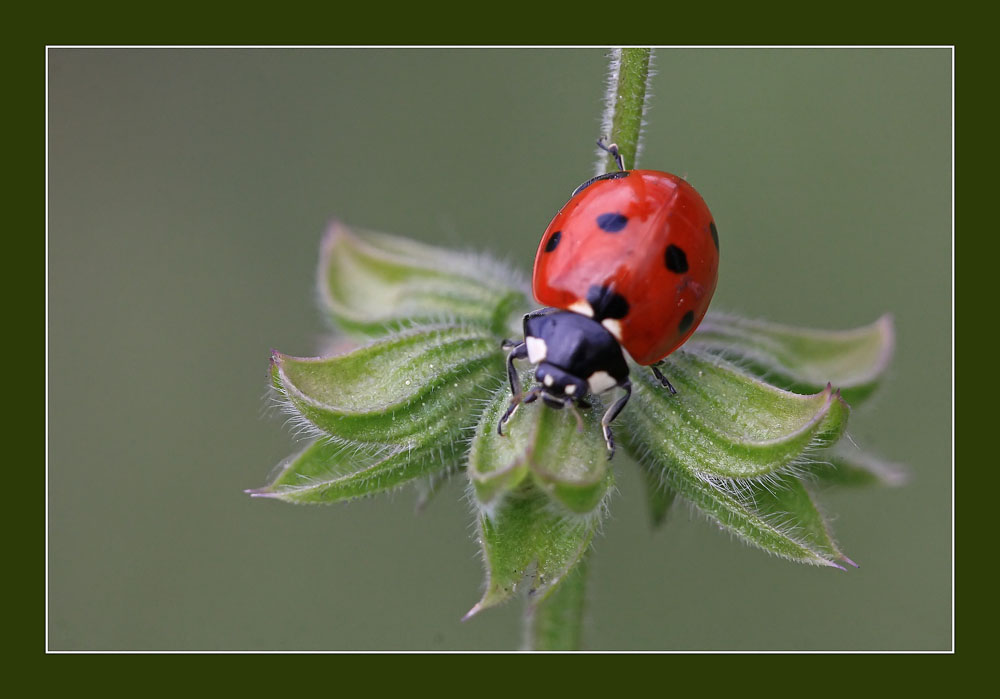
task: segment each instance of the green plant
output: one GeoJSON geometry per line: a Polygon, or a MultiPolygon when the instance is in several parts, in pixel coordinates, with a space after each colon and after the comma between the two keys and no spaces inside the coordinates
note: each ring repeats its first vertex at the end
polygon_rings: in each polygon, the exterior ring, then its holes
{"type": "MultiPolygon", "coordinates": [[[[520,334],[520,317],[533,307],[530,291],[518,274],[487,258],[461,254],[382,234],[354,232],[334,223],[323,242],[318,282],[323,308],[346,334],[365,343],[346,354],[305,359],[274,353],[271,360],[272,389],[297,425],[316,436],[312,444],[286,461],[270,484],[249,493],[296,503],[333,503],[387,491],[409,483],[419,483],[428,498],[444,480],[464,472],[478,509],[478,537],[487,571],[486,590],[467,618],[527,590],[526,646],[535,649],[579,648],[588,552],[608,506],[618,460],[608,462],[600,427],[601,404],[584,411],[582,432],[570,411],[553,411],[537,403],[518,410],[501,437],[495,427],[509,400],[501,340],[520,334]]],[[[662,367],[679,392],[671,396],[646,372],[634,367],[634,398],[616,425],[622,446],[644,471],[651,517],[659,524],[678,495],[745,541],[789,560],[838,568],[853,563],[841,552],[813,498],[811,483],[821,480],[843,484],[897,483],[901,472],[853,448],[840,447],[851,404],[864,400],[876,386],[891,358],[894,332],[889,318],[849,331],[802,330],[710,312],[692,339],[662,367]]],[[[646,49],[617,51],[606,121],[630,168],[635,164],[650,55],[646,49]]]]}

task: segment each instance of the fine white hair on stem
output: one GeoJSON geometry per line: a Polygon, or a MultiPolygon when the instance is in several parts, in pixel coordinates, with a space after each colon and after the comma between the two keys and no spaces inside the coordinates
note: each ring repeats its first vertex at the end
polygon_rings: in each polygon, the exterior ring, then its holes
{"type": "MultiPolygon", "coordinates": [[[[609,54],[609,62],[603,111],[601,123],[601,136],[609,139],[613,138],[612,132],[616,106],[618,102],[618,85],[620,76],[622,53],[622,48],[613,48],[609,54]]],[[[655,52],[651,50],[650,54],[643,101],[641,125],[636,146],[636,151],[632,162],[625,164],[626,168],[634,169],[639,161],[643,147],[643,137],[647,123],[646,117],[651,103],[651,89],[652,79],[655,74],[654,66],[655,52]]],[[[608,171],[608,152],[598,147],[594,150],[597,157],[595,167],[595,177],[604,174],[608,171]]]]}
{"type": "MultiPolygon", "coordinates": [[[[616,103],[622,51],[620,48],[614,48],[609,55],[609,66],[606,80],[605,107],[602,115],[601,132],[602,137],[610,138],[612,129],[616,103]]],[[[595,169],[595,176],[603,174],[607,171],[607,152],[599,147],[596,150],[597,159],[595,169]]]]}

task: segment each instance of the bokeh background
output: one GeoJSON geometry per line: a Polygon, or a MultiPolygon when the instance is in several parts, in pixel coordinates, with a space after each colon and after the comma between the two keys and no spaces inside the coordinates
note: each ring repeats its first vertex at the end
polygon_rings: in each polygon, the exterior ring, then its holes
{"type": "MultiPolygon", "coordinates": [[[[329,218],[444,245],[489,251],[529,271],[540,233],[574,186],[592,174],[606,72],[605,50],[51,49],[48,55],[49,228],[48,233],[48,642],[51,649],[513,649],[520,644],[518,603],[458,621],[479,596],[482,575],[468,499],[459,477],[418,516],[412,489],[346,505],[312,508],[249,499],[242,489],[264,484],[273,466],[297,447],[279,418],[264,413],[269,350],[316,354],[328,330],[314,303],[313,281],[319,238],[329,218]]],[[[888,310],[897,321],[898,349],[891,375],[875,399],[852,416],[851,437],[862,446],[910,467],[911,480],[905,488],[823,492],[822,501],[843,547],[862,567],[846,573],[791,564],[740,544],[682,505],[662,530],[650,530],[636,468],[622,455],[614,461],[619,488],[593,558],[585,645],[592,649],[946,649],[951,647],[951,180],[951,52],[945,49],[660,49],[641,166],[685,174],[711,205],[720,230],[722,263],[714,307],[793,324],[841,328],[868,323],[888,310]]]]}

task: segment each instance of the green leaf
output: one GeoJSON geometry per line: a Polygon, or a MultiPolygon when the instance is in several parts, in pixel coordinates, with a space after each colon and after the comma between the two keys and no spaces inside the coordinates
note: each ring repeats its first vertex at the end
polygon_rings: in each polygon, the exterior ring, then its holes
{"type": "Polygon", "coordinates": [[[894,345],[894,330],[891,316],[885,315],[870,325],[843,331],[818,330],[797,328],[718,313],[709,313],[685,347],[716,352],[753,370],[772,382],[800,392],[814,392],[829,383],[842,390],[845,398],[853,404],[862,400],[872,393],[890,363],[894,345]]]}
{"type": "Polygon", "coordinates": [[[701,478],[755,480],[771,477],[801,465],[805,451],[827,446],[839,438],[845,429],[849,408],[830,387],[815,395],[803,396],[774,388],[716,356],[680,350],[669,357],[661,369],[677,389],[677,395],[670,394],[645,370],[634,372],[633,383],[636,406],[630,406],[624,414],[633,436],[631,447],[637,459],[652,453],[660,462],[673,464],[701,478]]]}
{"type": "Polygon", "coordinates": [[[370,232],[355,234],[339,223],[333,222],[322,245],[318,284],[322,306],[343,329],[365,335],[378,335],[417,323],[448,321],[482,327],[497,335],[505,335],[518,328],[512,324],[529,306],[530,292],[518,275],[488,257],[462,254],[402,238],[370,232]]]}
{"type": "Polygon", "coordinates": [[[504,370],[497,340],[485,330],[473,328],[433,326],[414,329],[393,335],[344,355],[321,358],[298,358],[275,353],[272,358],[272,383],[293,413],[301,416],[321,431],[342,441],[416,445],[437,437],[436,425],[450,425],[452,434],[475,422],[477,402],[489,393],[484,387],[504,370]]]}
{"type": "MultiPolygon", "coordinates": [[[[481,514],[479,520],[479,539],[487,570],[486,589],[480,601],[467,613],[465,618],[510,599],[519,590],[526,575],[531,574],[528,584],[528,594],[533,605],[545,600],[560,584],[585,554],[599,525],[599,517],[574,517],[565,515],[552,507],[548,497],[530,485],[506,496],[491,514],[481,514]]],[[[609,477],[605,493],[610,489],[611,482],[609,477]]]]}
{"type": "Polygon", "coordinates": [[[457,468],[464,456],[464,445],[445,441],[420,448],[411,448],[406,446],[376,447],[337,444],[321,439],[284,462],[274,480],[263,488],[247,491],[251,496],[273,498],[295,503],[325,504],[345,501],[390,490],[409,481],[435,473],[457,468]]]}
{"type": "MultiPolygon", "coordinates": [[[[503,437],[497,433],[497,425],[510,400],[510,392],[507,388],[496,393],[483,412],[470,448],[468,471],[480,506],[493,507],[500,497],[520,484],[530,474],[537,487],[573,513],[586,514],[598,506],[607,490],[609,478],[607,452],[601,429],[599,405],[579,412],[575,409],[554,410],[543,405],[541,401],[520,406],[505,427],[503,437]],[[577,421],[577,411],[582,422],[577,421]]],[[[522,372],[522,384],[530,381],[530,372],[522,372]]]]}
{"type": "Polygon", "coordinates": [[[880,459],[851,445],[838,444],[831,450],[817,457],[817,463],[808,471],[816,477],[820,484],[847,487],[865,487],[873,485],[895,487],[905,484],[908,479],[908,472],[905,466],[880,459]]]}

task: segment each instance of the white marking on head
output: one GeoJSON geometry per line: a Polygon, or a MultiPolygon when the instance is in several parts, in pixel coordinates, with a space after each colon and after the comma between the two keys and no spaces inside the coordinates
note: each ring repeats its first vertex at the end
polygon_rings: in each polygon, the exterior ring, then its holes
{"type": "Polygon", "coordinates": [[[546,374],[543,379],[543,382],[545,386],[552,386],[554,382],[554,377],[550,374],[546,374]]]}
{"type": "Polygon", "coordinates": [[[596,371],[588,379],[588,383],[591,393],[595,394],[599,394],[611,389],[616,386],[618,382],[609,374],[604,371],[596,371]]]}
{"type": "Polygon", "coordinates": [[[544,339],[527,336],[525,339],[529,360],[533,365],[544,361],[547,355],[547,346],[544,339]]]}
{"type": "Polygon", "coordinates": [[[622,339],[621,323],[618,319],[606,318],[600,322],[620,343],[622,339]]]}
{"type": "Polygon", "coordinates": [[[589,317],[593,317],[594,313],[592,306],[585,300],[581,299],[569,305],[567,310],[589,317]]]}
{"type": "Polygon", "coordinates": [[[576,391],[576,385],[572,384],[565,385],[564,391],[566,395],[574,395],[576,391]]]}

